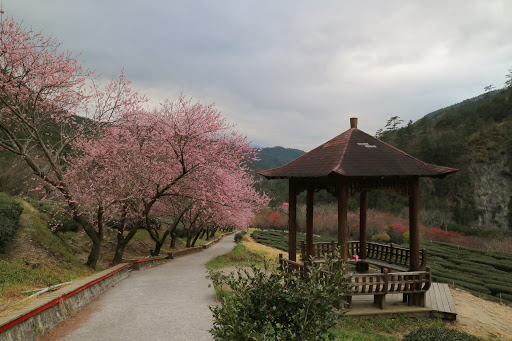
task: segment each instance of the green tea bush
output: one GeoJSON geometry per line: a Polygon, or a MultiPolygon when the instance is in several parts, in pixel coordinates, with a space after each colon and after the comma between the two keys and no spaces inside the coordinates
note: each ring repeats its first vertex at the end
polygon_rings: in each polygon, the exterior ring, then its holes
{"type": "Polygon", "coordinates": [[[237,233],[236,233],[234,237],[234,241],[237,243],[239,243],[243,238],[246,233],[247,232],[242,231],[237,233]]]}
{"type": "Polygon", "coordinates": [[[448,341],[483,341],[483,339],[477,337],[464,332],[439,326],[434,326],[432,327],[426,327],[420,328],[411,332],[405,336],[402,340],[405,341],[441,341],[439,340],[448,341]]]}
{"type": "Polygon", "coordinates": [[[498,297],[509,302],[510,303],[512,303],[512,295],[508,294],[503,294],[502,292],[501,294],[496,297],[498,297]]]}
{"type": "Polygon", "coordinates": [[[225,293],[220,297],[221,305],[210,307],[214,318],[214,326],[210,331],[215,340],[324,340],[330,337],[328,331],[338,320],[343,311],[338,309],[344,303],[343,295],[350,290],[349,278],[344,275],[344,264],[340,262],[335,262],[331,259],[326,262],[326,268],[329,272],[329,276],[323,276],[319,266],[310,267],[307,281],[301,279],[297,274],[283,272],[276,268],[270,269],[267,261],[262,269],[252,264],[250,269],[238,268],[237,273],[226,275],[220,272],[211,272],[210,277],[217,288],[227,288],[225,293]]]}
{"type": "Polygon", "coordinates": [[[0,193],[0,252],[3,252],[6,245],[11,241],[15,234],[18,227],[19,218],[23,211],[23,207],[12,198],[4,193],[0,193]]]}
{"type": "Polygon", "coordinates": [[[512,295],[512,287],[508,286],[491,284],[485,283],[484,286],[492,292],[492,295],[496,295],[499,294],[499,293],[512,295]]]}

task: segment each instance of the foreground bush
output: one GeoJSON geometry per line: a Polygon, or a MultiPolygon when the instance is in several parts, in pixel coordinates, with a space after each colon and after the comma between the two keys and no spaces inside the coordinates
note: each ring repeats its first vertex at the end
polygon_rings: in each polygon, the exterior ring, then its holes
{"type": "Polygon", "coordinates": [[[277,268],[270,269],[267,261],[262,269],[254,265],[248,269],[238,268],[236,274],[226,275],[220,272],[213,272],[209,275],[215,286],[225,290],[220,298],[222,305],[209,307],[214,317],[214,326],[210,331],[216,340],[324,340],[330,338],[328,330],[337,323],[339,316],[345,311],[338,309],[344,302],[343,297],[345,293],[349,291],[349,280],[344,273],[344,264],[340,262],[336,263],[329,259],[324,268],[331,274],[324,277],[318,266],[310,267],[307,282],[295,274],[284,273],[277,268]]]}
{"type": "Polygon", "coordinates": [[[428,327],[420,328],[410,333],[403,338],[403,341],[437,341],[441,340],[446,341],[483,341],[482,339],[464,332],[456,330],[450,329],[443,327],[435,326],[433,327],[428,327]]]}
{"type": "Polygon", "coordinates": [[[22,206],[18,203],[11,197],[4,193],[0,193],[0,252],[3,252],[6,245],[11,241],[15,234],[18,227],[19,218],[23,211],[22,206]]]}

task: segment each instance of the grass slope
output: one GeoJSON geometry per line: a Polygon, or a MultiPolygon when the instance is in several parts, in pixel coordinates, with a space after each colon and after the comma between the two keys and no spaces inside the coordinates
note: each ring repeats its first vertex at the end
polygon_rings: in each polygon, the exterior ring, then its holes
{"type": "Polygon", "coordinates": [[[46,287],[91,275],[93,271],[84,265],[83,261],[76,256],[78,250],[50,231],[47,227],[48,217],[35,209],[25,201],[19,199],[19,203],[23,206],[24,210],[20,218],[19,227],[14,239],[8,246],[5,253],[0,255],[0,316],[4,316],[14,309],[19,308],[30,301],[24,299],[31,294],[23,291],[46,287]]]}

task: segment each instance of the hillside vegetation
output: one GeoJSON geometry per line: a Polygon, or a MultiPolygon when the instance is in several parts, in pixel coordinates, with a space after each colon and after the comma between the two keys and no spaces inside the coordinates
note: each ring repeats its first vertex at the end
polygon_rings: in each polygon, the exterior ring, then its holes
{"type": "MultiPolygon", "coordinates": [[[[508,229],[512,228],[512,175],[511,171],[512,161],[512,102],[510,89],[504,89],[476,97],[432,113],[415,122],[400,128],[390,125],[387,131],[381,132],[380,138],[411,155],[429,163],[458,168],[459,172],[444,179],[423,179],[421,186],[421,207],[425,210],[440,212],[447,225],[476,225],[484,227],[492,226],[508,229]]],[[[372,200],[376,207],[400,212],[403,200],[394,203],[390,196],[380,195],[372,200]]]]}
{"type": "Polygon", "coordinates": [[[43,288],[90,275],[94,272],[84,265],[84,261],[78,256],[84,252],[79,245],[78,241],[79,235],[74,238],[67,238],[62,234],[54,234],[48,227],[48,216],[40,212],[28,203],[20,199],[11,199],[16,201],[22,209],[22,213],[14,235],[0,255],[0,316],[3,316],[12,310],[20,307],[20,303],[29,303],[25,298],[33,293],[24,291],[43,288]]]}

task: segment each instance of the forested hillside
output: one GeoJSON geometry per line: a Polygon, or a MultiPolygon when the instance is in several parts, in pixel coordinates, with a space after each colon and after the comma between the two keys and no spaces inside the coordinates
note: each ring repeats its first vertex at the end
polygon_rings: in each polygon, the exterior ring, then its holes
{"type": "MultiPolygon", "coordinates": [[[[381,139],[426,162],[451,167],[458,168],[459,172],[441,180],[424,179],[421,188],[422,200],[421,207],[430,211],[432,217],[438,217],[446,225],[453,223],[460,225],[476,225],[484,227],[492,226],[511,229],[512,225],[512,175],[511,171],[512,159],[511,155],[512,141],[512,102],[510,89],[504,89],[482,95],[432,113],[415,122],[399,128],[400,121],[398,117],[393,117],[388,124],[388,130],[379,132],[381,139]]],[[[392,205],[388,199],[379,205],[392,205]]]]}

